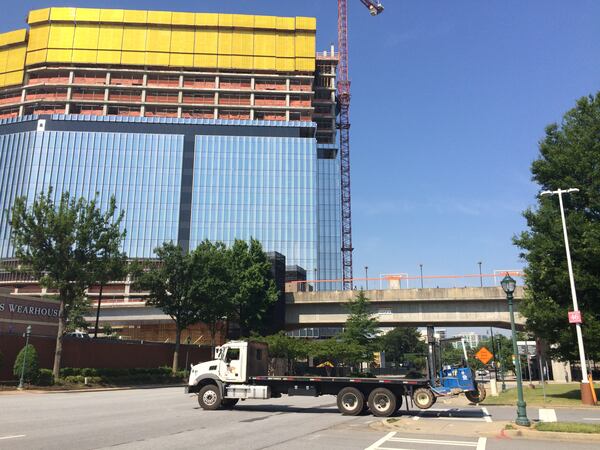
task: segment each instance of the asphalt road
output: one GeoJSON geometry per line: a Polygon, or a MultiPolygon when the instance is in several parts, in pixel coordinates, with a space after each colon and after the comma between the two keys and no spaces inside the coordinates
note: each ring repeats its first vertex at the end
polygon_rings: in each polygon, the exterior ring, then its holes
{"type": "MultiPolygon", "coordinates": [[[[493,449],[527,450],[582,449],[598,449],[599,444],[579,444],[571,442],[511,440],[507,439],[435,434],[438,424],[485,421],[514,419],[514,408],[494,407],[483,408],[437,403],[434,410],[409,414],[421,429],[431,427],[432,433],[395,433],[391,430],[372,428],[380,420],[372,416],[345,417],[339,414],[332,396],[314,398],[296,397],[263,401],[253,400],[239,403],[234,410],[206,411],[199,408],[195,396],[184,394],[182,387],[77,393],[34,393],[0,394],[0,449],[96,449],[112,447],[128,449],[183,448],[256,450],[261,449],[370,449],[445,449],[470,448],[478,450],[493,449]]],[[[556,410],[559,420],[600,419],[600,413],[594,410],[556,410]]],[[[530,409],[530,418],[537,419],[537,410],[530,409]]]]}

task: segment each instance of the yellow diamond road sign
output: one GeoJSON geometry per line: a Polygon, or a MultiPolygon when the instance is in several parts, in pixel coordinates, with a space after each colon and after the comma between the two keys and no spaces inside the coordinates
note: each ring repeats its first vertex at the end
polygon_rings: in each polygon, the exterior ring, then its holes
{"type": "Polygon", "coordinates": [[[480,360],[483,364],[487,364],[493,357],[492,353],[485,347],[483,347],[476,353],[475,357],[480,360]]]}

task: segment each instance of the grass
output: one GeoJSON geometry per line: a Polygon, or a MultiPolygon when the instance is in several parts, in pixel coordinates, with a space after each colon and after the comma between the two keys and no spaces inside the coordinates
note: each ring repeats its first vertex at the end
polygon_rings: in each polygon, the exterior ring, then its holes
{"type": "Polygon", "coordinates": [[[557,432],[580,433],[596,434],[600,433],[600,424],[571,423],[567,422],[553,422],[551,423],[541,423],[537,424],[535,428],[539,431],[550,432],[557,432]]]}
{"type": "MultiPolygon", "coordinates": [[[[523,387],[524,399],[527,404],[533,406],[581,406],[580,391],[580,387],[578,383],[564,384],[548,384],[545,386],[546,398],[544,402],[544,390],[541,385],[535,383],[535,389],[530,388],[526,382],[523,387]]],[[[493,397],[489,394],[482,404],[487,405],[515,405],[517,398],[517,391],[515,387],[502,393],[497,397],[493,397]]],[[[597,382],[595,386],[597,397],[600,398],[600,386],[597,382]]]]}

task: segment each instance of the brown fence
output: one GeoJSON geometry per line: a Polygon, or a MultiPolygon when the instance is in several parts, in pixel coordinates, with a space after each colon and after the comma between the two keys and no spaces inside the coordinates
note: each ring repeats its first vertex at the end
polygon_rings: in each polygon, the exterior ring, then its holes
{"type": "MultiPolygon", "coordinates": [[[[151,368],[172,365],[174,344],[167,344],[151,342],[127,341],[104,339],[82,339],[66,337],[63,341],[63,350],[61,367],[90,368],[151,368]]],[[[18,353],[25,344],[25,339],[20,335],[5,335],[0,335],[0,352],[3,356],[0,365],[0,380],[14,380],[13,371],[14,362],[18,353]]],[[[31,337],[29,342],[36,348],[41,368],[52,368],[54,356],[55,338],[39,337],[31,337]]],[[[179,367],[183,368],[188,356],[188,365],[210,360],[211,354],[210,348],[191,345],[181,345],[179,360],[179,367]]]]}

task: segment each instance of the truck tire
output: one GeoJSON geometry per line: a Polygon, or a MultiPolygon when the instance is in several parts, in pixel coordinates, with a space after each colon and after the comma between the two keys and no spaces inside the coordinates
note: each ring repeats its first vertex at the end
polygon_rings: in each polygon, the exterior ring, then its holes
{"type": "Polygon", "coordinates": [[[397,409],[397,399],[394,393],[385,388],[377,388],[370,392],[368,399],[368,404],[372,414],[378,417],[390,417],[397,409]]]}
{"type": "Polygon", "coordinates": [[[238,403],[239,399],[230,399],[226,398],[222,400],[222,407],[226,409],[231,409],[238,403]]]}
{"type": "Polygon", "coordinates": [[[343,415],[354,416],[362,414],[365,402],[364,399],[364,395],[357,389],[353,387],[346,387],[339,391],[337,398],[337,403],[338,409],[343,415]]]}
{"type": "Polygon", "coordinates": [[[413,401],[416,406],[420,409],[427,409],[431,407],[435,401],[435,397],[433,393],[430,389],[426,388],[420,388],[413,392],[413,401]]]}
{"type": "Polygon", "coordinates": [[[219,388],[215,385],[210,384],[205,386],[199,391],[198,396],[198,401],[200,406],[205,410],[215,410],[221,407],[222,401],[221,394],[219,388]]]}
{"type": "Polygon", "coordinates": [[[480,403],[484,401],[482,400],[485,400],[487,394],[484,386],[480,384],[476,385],[477,390],[475,391],[471,391],[465,392],[465,396],[470,402],[475,403],[480,403]]]}

